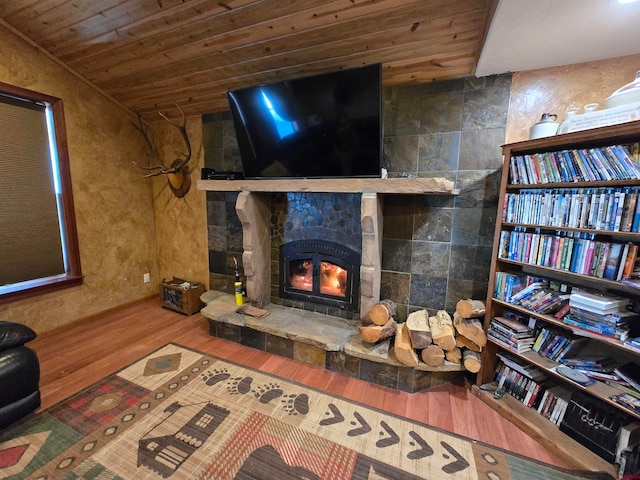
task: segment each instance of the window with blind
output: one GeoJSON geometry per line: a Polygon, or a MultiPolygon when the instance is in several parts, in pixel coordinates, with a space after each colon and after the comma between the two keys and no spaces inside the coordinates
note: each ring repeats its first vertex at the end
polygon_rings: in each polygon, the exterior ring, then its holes
{"type": "Polygon", "coordinates": [[[0,211],[0,303],[80,284],[82,280],[74,213],[62,101],[57,98],[0,83],[0,200],[2,204],[0,211]]]}

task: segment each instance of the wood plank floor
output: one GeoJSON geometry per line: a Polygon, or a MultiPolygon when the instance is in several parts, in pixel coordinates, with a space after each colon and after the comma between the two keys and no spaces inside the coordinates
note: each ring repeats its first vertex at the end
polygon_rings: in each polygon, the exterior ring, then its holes
{"type": "Polygon", "coordinates": [[[198,313],[189,317],[161,308],[159,299],[154,298],[50,332],[43,333],[29,345],[37,351],[41,365],[41,383],[42,405],[40,410],[45,409],[166,344],[172,342],[305,384],[315,388],[422,422],[555,465],[567,467],[565,463],[509,422],[505,420],[471,393],[465,385],[451,383],[423,392],[412,394],[392,390],[210,336],[206,319],[198,313]]]}

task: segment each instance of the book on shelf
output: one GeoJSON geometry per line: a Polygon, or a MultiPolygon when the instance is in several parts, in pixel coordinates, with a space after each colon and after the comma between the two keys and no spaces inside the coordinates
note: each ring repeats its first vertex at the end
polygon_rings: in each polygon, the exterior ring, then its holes
{"type": "Polygon", "coordinates": [[[571,391],[564,386],[560,385],[554,385],[546,389],[538,405],[537,410],[542,416],[558,425],[563,417],[571,397],[571,391]]]}
{"type": "Polygon", "coordinates": [[[530,407],[536,406],[546,385],[548,381],[546,378],[539,380],[535,380],[529,376],[511,367],[500,360],[493,375],[498,388],[502,389],[522,403],[530,407]]]}
{"type": "Polygon", "coordinates": [[[511,156],[509,164],[510,180],[511,184],[537,184],[567,182],[602,181],[634,179],[640,178],[640,170],[625,147],[620,145],[603,146],[586,149],[569,149],[553,152],[519,155],[511,156]]]}
{"type": "Polygon", "coordinates": [[[548,375],[540,368],[525,361],[508,351],[499,351],[497,354],[498,358],[506,365],[512,369],[517,371],[530,378],[535,381],[540,382],[547,379],[548,375]]]}
{"type": "Polygon", "coordinates": [[[616,313],[622,311],[630,301],[626,298],[607,294],[600,292],[574,287],[571,292],[569,303],[573,307],[580,308],[598,314],[605,314],[616,313]]]}
{"type": "Polygon", "coordinates": [[[560,363],[577,368],[584,367],[597,371],[608,372],[612,372],[616,365],[616,361],[611,357],[604,355],[598,355],[582,353],[578,355],[567,356],[559,361],[560,363]]]}
{"type": "Polygon", "coordinates": [[[640,353],[640,337],[633,337],[625,340],[623,344],[624,347],[629,349],[635,352],[640,353]]]}
{"type": "Polygon", "coordinates": [[[640,365],[632,361],[623,364],[615,368],[614,372],[627,382],[636,390],[640,392],[640,365]]]}
{"type": "Polygon", "coordinates": [[[640,415],[640,398],[639,398],[628,393],[622,393],[618,394],[612,395],[609,398],[618,404],[626,408],[635,414],[640,415]]]}

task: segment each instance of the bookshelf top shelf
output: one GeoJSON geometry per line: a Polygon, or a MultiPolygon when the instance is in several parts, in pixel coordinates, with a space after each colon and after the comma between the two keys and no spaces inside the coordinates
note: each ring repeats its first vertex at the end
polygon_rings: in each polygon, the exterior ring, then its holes
{"type": "Polygon", "coordinates": [[[600,146],[609,144],[626,143],[636,141],[640,138],[640,120],[632,122],[629,122],[611,126],[602,127],[537,139],[511,143],[503,145],[503,150],[507,149],[514,154],[524,154],[537,152],[563,150],[578,145],[585,147],[600,146]]]}

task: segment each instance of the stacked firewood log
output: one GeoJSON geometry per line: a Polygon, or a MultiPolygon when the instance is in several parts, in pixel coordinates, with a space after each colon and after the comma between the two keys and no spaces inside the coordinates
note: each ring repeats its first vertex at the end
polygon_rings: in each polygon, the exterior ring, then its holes
{"type": "Polygon", "coordinates": [[[397,323],[394,318],[396,314],[396,303],[388,299],[379,302],[373,306],[360,327],[360,333],[365,343],[376,344],[394,336],[393,350],[399,362],[412,367],[419,365],[421,361],[432,367],[443,365],[445,361],[462,365],[469,371],[475,373],[480,369],[480,352],[488,341],[480,320],[485,314],[484,301],[470,299],[461,300],[457,303],[453,318],[444,310],[437,311],[435,315],[430,317],[426,309],[412,312],[404,323],[397,323]]]}

